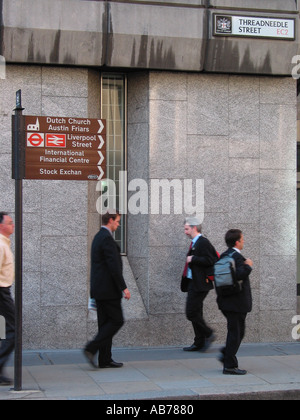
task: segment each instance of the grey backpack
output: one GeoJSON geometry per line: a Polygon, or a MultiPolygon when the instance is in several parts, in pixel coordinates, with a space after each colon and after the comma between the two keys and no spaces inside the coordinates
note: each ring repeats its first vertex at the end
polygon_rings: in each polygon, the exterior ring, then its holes
{"type": "Polygon", "coordinates": [[[224,296],[228,296],[234,294],[239,293],[241,289],[239,283],[236,279],[236,265],[234,260],[233,255],[236,251],[228,254],[224,254],[214,265],[214,280],[216,289],[218,293],[224,296]]]}

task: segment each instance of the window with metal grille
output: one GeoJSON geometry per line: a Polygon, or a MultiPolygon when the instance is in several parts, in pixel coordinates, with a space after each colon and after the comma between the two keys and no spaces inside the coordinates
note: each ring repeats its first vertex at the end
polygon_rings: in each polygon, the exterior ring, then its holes
{"type": "MultiPolygon", "coordinates": [[[[125,75],[121,74],[107,73],[101,74],[101,118],[106,120],[107,128],[107,133],[106,137],[107,145],[107,179],[114,181],[116,188],[116,208],[120,208],[120,201],[125,191],[120,191],[120,172],[127,170],[127,161],[126,157],[127,153],[127,100],[126,96],[127,88],[127,80],[125,75]]],[[[121,215],[121,225],[115,234],[115,238],[121,249],[122,254],[126,254],[126,228],[127,220],[126,215],[121,215]]]]}

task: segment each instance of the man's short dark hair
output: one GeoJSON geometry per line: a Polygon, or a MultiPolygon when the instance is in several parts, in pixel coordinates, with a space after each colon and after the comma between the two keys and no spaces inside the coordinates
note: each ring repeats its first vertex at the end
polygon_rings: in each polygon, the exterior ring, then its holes
{"type": "Polygon", "coordinates": [[[235,246],[236,242],[240,240],[242,236],[242,231],[238,229],[232,229],[228,231],[225,236],[225,239],[227,246],[231,248],[235,246]]]}
{"type": "Polygon", "coordinates": [[[8,216],[8,213],[4,212],[0,212],[0,224],[2,224],[5,216],[8,216]]]}
{"type": "Polygon", "coordinates": [[[102,216],[102,224],[103,226],[107,226],[109,222],[110,219],[113,219],[115,221],[119,215],[120,215],[118,210],[109,210],[104,214],[102,216]]]}

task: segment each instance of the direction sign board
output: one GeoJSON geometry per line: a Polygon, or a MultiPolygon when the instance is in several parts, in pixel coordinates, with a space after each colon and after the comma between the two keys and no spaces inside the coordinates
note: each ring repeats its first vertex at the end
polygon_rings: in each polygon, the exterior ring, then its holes
{"type": "Polygon", "coordinates": [[[99,180],[105,177],[106,169],[106,125],[105,120],[82,118],[56,117],[25,116],[25,129],[26,133],[25,138],[26,142],[25,149],[25,179],[62,180],[99,180]]]}

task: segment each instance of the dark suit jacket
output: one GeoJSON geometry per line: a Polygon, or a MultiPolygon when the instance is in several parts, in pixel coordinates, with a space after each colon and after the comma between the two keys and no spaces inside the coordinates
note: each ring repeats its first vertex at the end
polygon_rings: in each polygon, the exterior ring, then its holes
{"type": "MultiPolygon", "coordinates": [[[[250,281],[249,276],[253,269],[248,265],[244,264],[246,259],[239,253],[235,252],[232,257],[234,258],[236,265],[236,281],[242,281],[241,287],[242,289],[240,293],[229,296],[221,296],[219,293],[217,301],[221,311],[229,312],[248,313],[252,311],[252,295],[250,281]]],[[[226,251],[226,254],[234,252],[235,251],[231,248],[226,251]]]]}
{"type": "Polygon", "coordinates": [[[213,284],[211,281],[207,282],[207,276],[212,274],[212,268],[215,263],[218,259],[217,254],[215,249],[208,239],[203,236],[201,236],[196,243],[193,248],[189,251],[188,256],[193,256],[192,261],[189,266],[192,271],[192,276],[193,278],[191,287],[194,291],[199,292],[207,292],[213,289],[213,284]]]}
{"type": "Polygon", "coordinates": [[[91,297],[97,300],[108,300],[121,299],[123,295],[122,293],[127,287],[122,272],[123,267],[120,253],[120,249],[110,233],[106,228],[102,228],[95,237],[92,245],[91,258],[91,297]]]}

